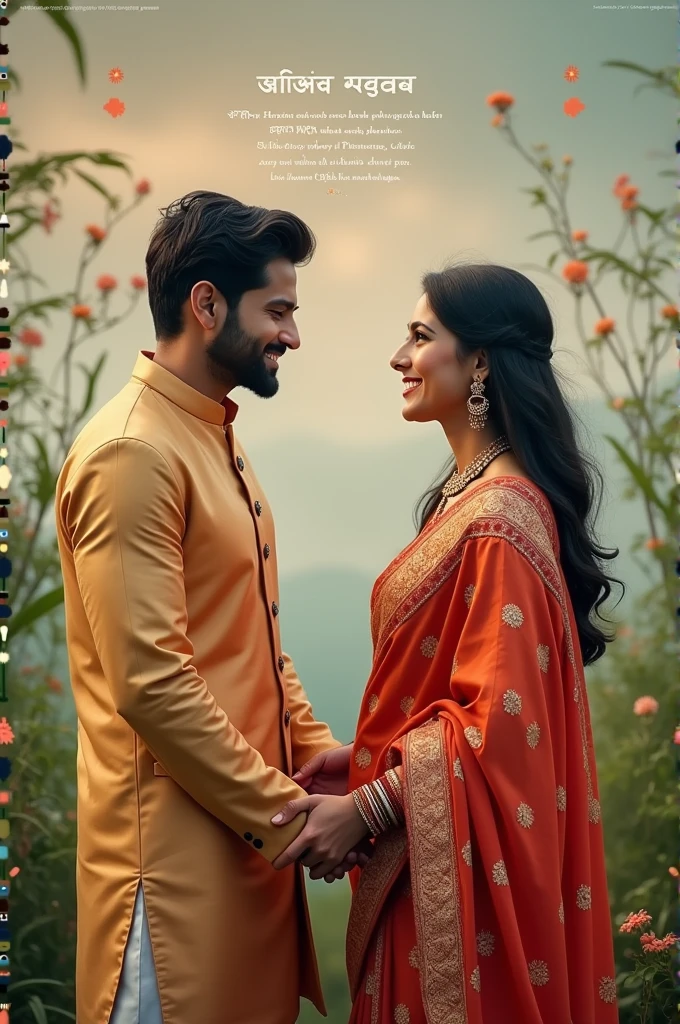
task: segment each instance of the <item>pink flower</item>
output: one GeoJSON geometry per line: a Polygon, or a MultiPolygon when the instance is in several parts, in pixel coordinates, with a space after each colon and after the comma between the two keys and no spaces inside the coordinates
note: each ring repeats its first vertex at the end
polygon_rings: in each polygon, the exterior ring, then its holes
{"type": "Polygon", "coordinates": [[[149,193],[151,189],[151,183],[146,179],[141,179],[137,184],[135,188],[136,193],[141,196],[149,193]]]}
{"type": "Polygon", "coordinates": [[[37,330],[25,326],[17,336],[19,341],[26,347],[41,347],[43,344],[43,335],[37,330]]]}
{"type": "Polygon", "coordinates": [[[630,913],[620,927],[619,931],[623,933],[632,933],[636,928],[641,928],[650,923],[652,919],[650,914],[645,910],[642,909],[636,913],[630,913]]]}
{"type": "Polygon", "coordinates": [[[679,745],[680,745],[680,726],[678,726],[675,731],[674,736],[674,744],[679,745]]]}
{"type": "Polygon", "coordinates": [[[113,290],[117,287],[118,283],[117,279],[112,274],[101,274],[96,281],[96,287],[103,292],[108,292],[113,290]]]}
{"type": "Polygon", "coordinates": [[[95,224],[91,224],[86,226],[85,230],[94,243],[98,244],[102,242],[106,236],[106,230],[95,224]]]}
{"type": "Polygon", "coordinates": [[[635,702],[633,708],[634,713],[638,716],[647,716],[656,714],[659,708],[659,704],[657,700],[650,696],[646,695],[638,698],[635,702]]]}
{"type": "Polygon", "coordinates": [[[54,207],[52,201],[48,200],[44,206],[41,221],[41,225],[46,232],[47,233],[51,233],[53,223],[60,219],[60,215],[54,207]]]}
{"type": "Polygon", "coordinates": [[[630,176],[626,174],[621,174],[616,178],[613,189],[613,194],[618,197],[621,197],[623,190],[627,185],[630,180],[630,176]]]}

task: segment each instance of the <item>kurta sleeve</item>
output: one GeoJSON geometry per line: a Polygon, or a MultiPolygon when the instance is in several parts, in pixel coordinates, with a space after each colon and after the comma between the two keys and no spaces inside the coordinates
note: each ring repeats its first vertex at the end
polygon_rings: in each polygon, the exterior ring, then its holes
{"type": "Polygon", "coordinates": [[[323,751],[344,745],[335,740],[328,725],[315,719],[309,701],[298,677],[291,658],[283,651],[285,680],[287,692],[287,705],[291,715],[290,724],[293,764],[296,772],[314,756],[323,751]]]}
{"type": "Polygon", "coordinates": [[[112,440],[92,453],[66,483],[58,511],[71,545],[79,587],[96,650],[117,711],[177,783],[204,808],[253,845],[271,863],[300,834],[307,816],[299,815],[288,825],[276,829],[269,821],[287,801],[304,796],[304,791],[278,770],[269,766],[233,725],[193,665],[193,646],[187,635],[188,617],[185,592],[182,541],[186,524],[183,490],[164,458],[149,443],[129,438],[112,440]]]}

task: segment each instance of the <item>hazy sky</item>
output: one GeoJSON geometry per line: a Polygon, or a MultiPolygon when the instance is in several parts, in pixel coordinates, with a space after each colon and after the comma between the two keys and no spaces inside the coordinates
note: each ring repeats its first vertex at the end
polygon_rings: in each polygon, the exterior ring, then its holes
{"type": "MultiPolygon", "coordinates": [[[[319,238],[318,256],[298,274],[300,350],[287,356],[280,369],[281,392],[268,403],[238,391],[240,436],[248,449],[290,445],[310,435],[346,449],[411,443],[417,430],[440,446],[436,429],[403,423],[399,378],[388,366],[417,300],[421,273],[459,255],[516,266],[540,262],[551,250],[544,240],[531,244],[526,237],[550,226],[521,190],[537,184],[536,174],[490,125],[486,95],[501,88],[515,95],[514,126],[524,145],[546,141],[558,162],[566,152],[574,158],[571,203],[573,226],[589,229],[594,244],[611,245],[622,219],[611,189],[615,176],[628,172],[651,207],[671,202],[672,179],[656,176],[671,161],[674,136],[674,101],[648,89],[634,96],[637,76],[601,66],[606,59],[623,59],[655,67],[674,63],[674,9],[600,10],[582,0],[479,0],[475,3],[432,0],[290,0],[254,0],[240,5],[209,0],[161,0],[158,11],[72,11],[87,53],[88,84],[81,90],[65,42],[39,10],[22,11],[8,30],[12,61],[23,78],[23,90],[11,96],[14,119],[31,151],[110,149],[128,155],[136,178],[149,178],[154,188],[146,203],[118,228],[101,251],[89,281],[105,270],[124,280],[143,271],[144,254],[159,208],[196,187],[219,190],[249,203],[289,208],[307,220],[319,238]],[[256,141],[270,138],[262,124],[228,118],[231,108],[342,112],[350,107],[370,111],[439,111],[442,119],[408,122],[400,138],[416,145],[400,183],[332,183],[346,195],[328,195],[327,184],[272,182],[257,162],[256,141]],[[255,75],[275,75],[282,69],[335,76],[331,96],[268,97],[257,89],[255,75]],[[417,75],[413,95],[361,97],[342,88],[343,75],[417,75]],[[575,94],[587,107],[578,118],[565,117],[561,104],[575,94]],[[125,115],[114,120],[101,107],[114,95],[126,103],[125,115]],[[568,86],[562,74],[569,63],[579,67],[579,82],[568,86]],[[114,65],[124,70],[124,82],[113,87],[106,76],[114,65]]],[[[35,267],[54,293],[71,287],[85,223],[102,221],[102,200],[77,180],[63,191],[64,216],[50,236],[36,235],[28,248],[35,267]]],[[[138,349],[155,347],[150,315],[144,301],[131,319],[91,345],[93,354],[109,350],[108,372],[98,395],[102,404],[128,380],[138,349]]],[[[571,374],[581,395],[594,394],[581,364],[569,293],[543,273],[527,271],[544,291],[556,318],[558,364],[571,374]]],[[[56,317],[41,358],[47,368],[62,346],[67,320],[56,317]]],[[[128,184],[121,174],[101,174],[109,187],[124,194],[128,184]]],[[[615,288],[607,312],[623,319],[615,288]]]]}

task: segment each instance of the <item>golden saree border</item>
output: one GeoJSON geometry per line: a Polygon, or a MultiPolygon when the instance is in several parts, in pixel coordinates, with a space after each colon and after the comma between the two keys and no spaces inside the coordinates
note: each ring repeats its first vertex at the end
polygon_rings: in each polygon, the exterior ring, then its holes
{"type": "Polygon", "coordinates": [[[387,641],[397,628],[417,611],[451,576],[462,559],[465,540],[475,537],[502,537],[514,545],[532,565],[546,585],[561,602],[561,578],[556,554],[557,540],[549,507],[539,489],[521,478],[503,477],[490,480],[453,505],[394,560],[376,584],[372,598],[371,627],[376,661],[387,641]]]}
{"type": "Polygon", "coordinates": [[[354,1002],[359,989],[363,964],[373,931],[387,896],[408,858],[408,842],[405,828],[387,831],[375,840],[373,857],[361,872],[359,884],[353,896],[348,922],[346,946],[346,959],[351,997],[354,1002]]]}
{"type": "Polygon", "coordinates": [[[442,722],[434,720],[406,734],[404,761],[404,791],[414,912],[421,969],[421,989],[427,1024],[466,1024],[465,973],[461,904],[451,789],[446,757],[442,722]]]}

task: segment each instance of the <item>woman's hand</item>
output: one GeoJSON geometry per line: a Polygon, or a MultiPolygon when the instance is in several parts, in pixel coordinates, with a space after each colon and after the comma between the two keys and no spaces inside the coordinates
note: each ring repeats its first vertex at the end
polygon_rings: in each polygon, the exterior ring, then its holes
{"type": "Polygon", "coordinates": [[[350,744],[339,748],[333,748],[316,755],[308,762],[293,776],[293,780],[310,795],[326,795],[343,796],[347,794],[351,754],[354,745],[350,744]]]}
{"type": "Polygon", "coordinates": [[[368,835],[369,831],[359,812],[351,795],[339,796],[312,795],[291,801],[271,820],[274,825],[283,825],[294,819],[299,812],[308,812],[307,823],[298,837],[273,863],[275,869],[280,870],[298,861],[310,869],[310,878],[329,877],[345,859],[349,851],[368,835]]]}

